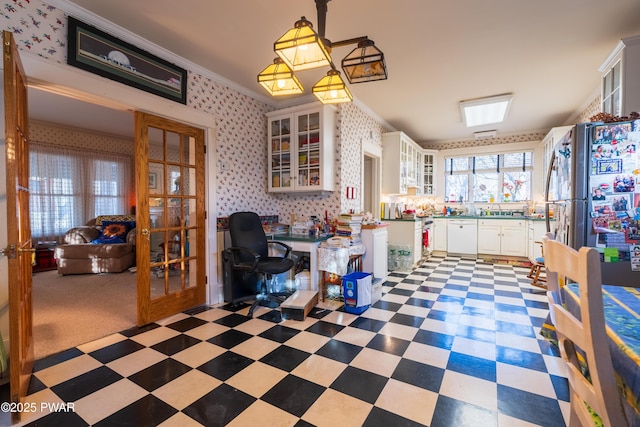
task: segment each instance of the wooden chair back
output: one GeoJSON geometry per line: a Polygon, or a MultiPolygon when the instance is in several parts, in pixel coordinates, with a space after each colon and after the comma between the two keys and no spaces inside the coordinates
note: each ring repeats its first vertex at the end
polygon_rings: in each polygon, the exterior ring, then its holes
{"type": "Polygon", "coordinates": [[[558,338],[561,355],[567,366],[568,381],[570,388],[570,426],[594,426],[594,420],[585,403],[602,419],[604,426],[616,427],[628,425],[625,417],[619,392],[615,381],[604,315],[601,281],[600,257],[596,249],[583,247],[578,251],[545,235],[543,242],[547,275],[549,305],[558,338]],[[565,309],[554,293],[560,290],[559,277],[575,282],[579,285],[580,301],[580,320],[565,309]],[[590,381],[583,373],[588,373],[590,381]]]}

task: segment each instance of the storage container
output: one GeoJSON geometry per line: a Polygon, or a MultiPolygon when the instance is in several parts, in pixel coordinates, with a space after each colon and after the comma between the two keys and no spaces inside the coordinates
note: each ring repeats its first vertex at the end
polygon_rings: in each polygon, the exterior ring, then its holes
{"type": "Polygon", "coordinates": [[[359,314],[368,309],[371,303],[372,280],[372,276],[370,273],[360,272],[353,272],[342,277],[342,281],[344,302],[344,307],[346,312],[354,314],[359,314]]]}

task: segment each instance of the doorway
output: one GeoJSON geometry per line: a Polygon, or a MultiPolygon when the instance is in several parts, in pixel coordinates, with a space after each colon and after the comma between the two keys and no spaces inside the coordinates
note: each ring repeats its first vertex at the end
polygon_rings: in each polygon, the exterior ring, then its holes
{"type": "Polygon", "coordinates": [[[362,178],[361,187],[362,191],[361,204],[361,209],[365,212],[371,212],[375,218],[379,218],[380,213],[379,210],[381,195],[381,181],[382,177],[381,166],[381,162],[382,150],[380,145],[377,145],[370,141],[363,140],[362,145],[362,167],[361,174],[362,178]]]}
{"type": "Polygon", "coordinates": [[[364,158],[364,172],[363,177],[364,181],[363,196],[363,211],[368,212],[374,212],[373,207],[373,202],[372,187],[371,183],[373,178],[373,166],[374,160],[371,156],[365,155],[364,158]]]}
{"type": "MultiPolygon", "coordinates": [[[[37,273],[34,276],[35,299],[34,326],[36,337],[37,359],[53,353],[37,338],[47,337],[47,341],[57,336],[56,331],[65,335],[61,341],[67,344],[55,343],[57,350],[71,348],[94,340],[98,338],[136,326],[137,322],[136,304],[136,275],[126,271],[122,273],[73,276],[58,276],[56,271],[37,273]],[[63,312],[71,311],[75,316],[66,316],[69,322],[74,322],[72,326],[61,324],[65,317],[47,307],[48,316],[42,317],[43,311],[38,310],[38,290],[54,282],[65,284],[65,288],[72,288],[73,300],[63,312]],[[92,325],[109,325],[98,331],[91,327],[81,328],[92,325]],[[91,284],[100,289],[99,293],[86,292],[92,288],[91,284]],[[72,334],[76,338],[69,338],[72,334]]],[[[130,140],[132,157],[137,158],[134,154],[134,127],[133,112],[121,109],[116,109],[61,95],[30,88],[33,98],[30,102],[36,120],[41,122],[55,119],[57,125],[72,128],[82,127],[84,132],[94,132],[98,135],[109,133],[130,140]],[[63,115],[56,114],[61,111],[67,112],[63,115]]],[[[173,273],[178,266],[188,266],[183,271],[196,271],[195,267],[189,270],[188,265],[193,264],[198,248],[201,259],[200,270],[204,272],[204,239],[202,247],[196,246],[196,238],[188,235],[193,233],[193,227],[182,224],[180,229],[164,230],[168,233],[181,234],[191,237],[191,258],[175,261],[175,252],[172,247],[168,258],[172,258],[171,265],[165,267],[173,273]]],[[[167,171],[167,178],[174,175],[174,169],[181,168],[185,170],[196,169],[188,164],[180,165],[175,162],[170,162],[164,166],[167,171]]],[[[196,195],[184,194],[174,195],[167,201],[173,202],[177,197],[186,203],[182,209],[186,212],[196,195]]],[[[198,199],[204,202],[204,178],[199,177],[203,187],[198,199]]],[[[201,158],[199,168],[204,170],[204,159],[201,158]]],[[[170,285],[175,279],[175,275],[168,278],[170,285]]],[[[204,302],[204,291],[200,291],[203,297],[199,301],[204,302]]],[[[195,177],[191,181],[194,189],[195,177]]],[[[200,137],[201,144],[205,137],[200,137]]],[[[186,172],[181,180],[186,179],[186,172]]],[[[67,306],[63,300],[62,307],[67,306]]],[[[175,187],[175,176],[172,181],[175,187]]],[[[43,293],[45,299],[49,296],[43,293]]],[[[189,154],[187,149],[185,156],[189,154]]]]}
{"type": "MultiPolygon", "coordinates": [[[[33,273],[33,327],[36,360],[47,356],[135,326],[136,322],[136,276],[125,270],[123,273],[74,275],[61,276],[54,270],[33,273]]],[[[134,158],[134,126],[133,113],[123,109],[112,108],[35,88],[29,88],[29,115],[32,140],[39,142],[108,152],[103,147],[109,144],[114,152],[129,153],[134,158]]],[[[119,214],[129,214],[130,204],[128,199],[125,210],[119,214]]],[[[85,222],[92,218],[84,218],[85,222]]],[[[134,177],[132,173],[132,186],[134,177]]]]}

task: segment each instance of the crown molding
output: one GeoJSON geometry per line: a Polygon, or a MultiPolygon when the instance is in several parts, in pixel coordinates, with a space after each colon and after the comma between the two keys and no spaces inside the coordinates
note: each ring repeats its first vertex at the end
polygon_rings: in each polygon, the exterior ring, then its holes
{"type": "Polygon", "coordinates": [[[94,13],[87,10],[67,0],[47,0],[47,3],[62,11],[68,16],[72,16],[123,40],[166,60],[171,62],[191,72],[199,74],[257,100],[273,107],[277,107],[278,103],[271,98],[240,85],[219,75],[212,71],[190,61],[174,53],[143,38],[138,35],[115,24],[94,13]]]}
{"type": "MultiPolygon", "coordinates": [[[[98,28],[153,54],[190,71],[201,75],[250,97],[276,109],[281,109],[313,102],[317,100],[312,94],[280,100],[249,89],[213,72],[145,39],[138,35],[111,22],[106,20],[102,17],[79,6],[68,0],[47,0],[47,3],[61,10],[68,16],[72,16],[98,28]]],[[[353,103],[379,123],[389,131],[395,131],[396,129],[374,112],[361,101],[354,97],[353,103]]]]}

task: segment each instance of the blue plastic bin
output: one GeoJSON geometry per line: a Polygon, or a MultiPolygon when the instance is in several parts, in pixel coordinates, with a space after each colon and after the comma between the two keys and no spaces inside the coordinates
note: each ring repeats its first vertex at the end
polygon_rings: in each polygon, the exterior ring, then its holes
{"type": "Polygon", "coordinates": [[[369,308],[371,301],[371,297],[372,277],[371,273],[359,272],[353,272],[342,277],[344,304],[345,311],[352,314],[360,314],[369,308]]]}

